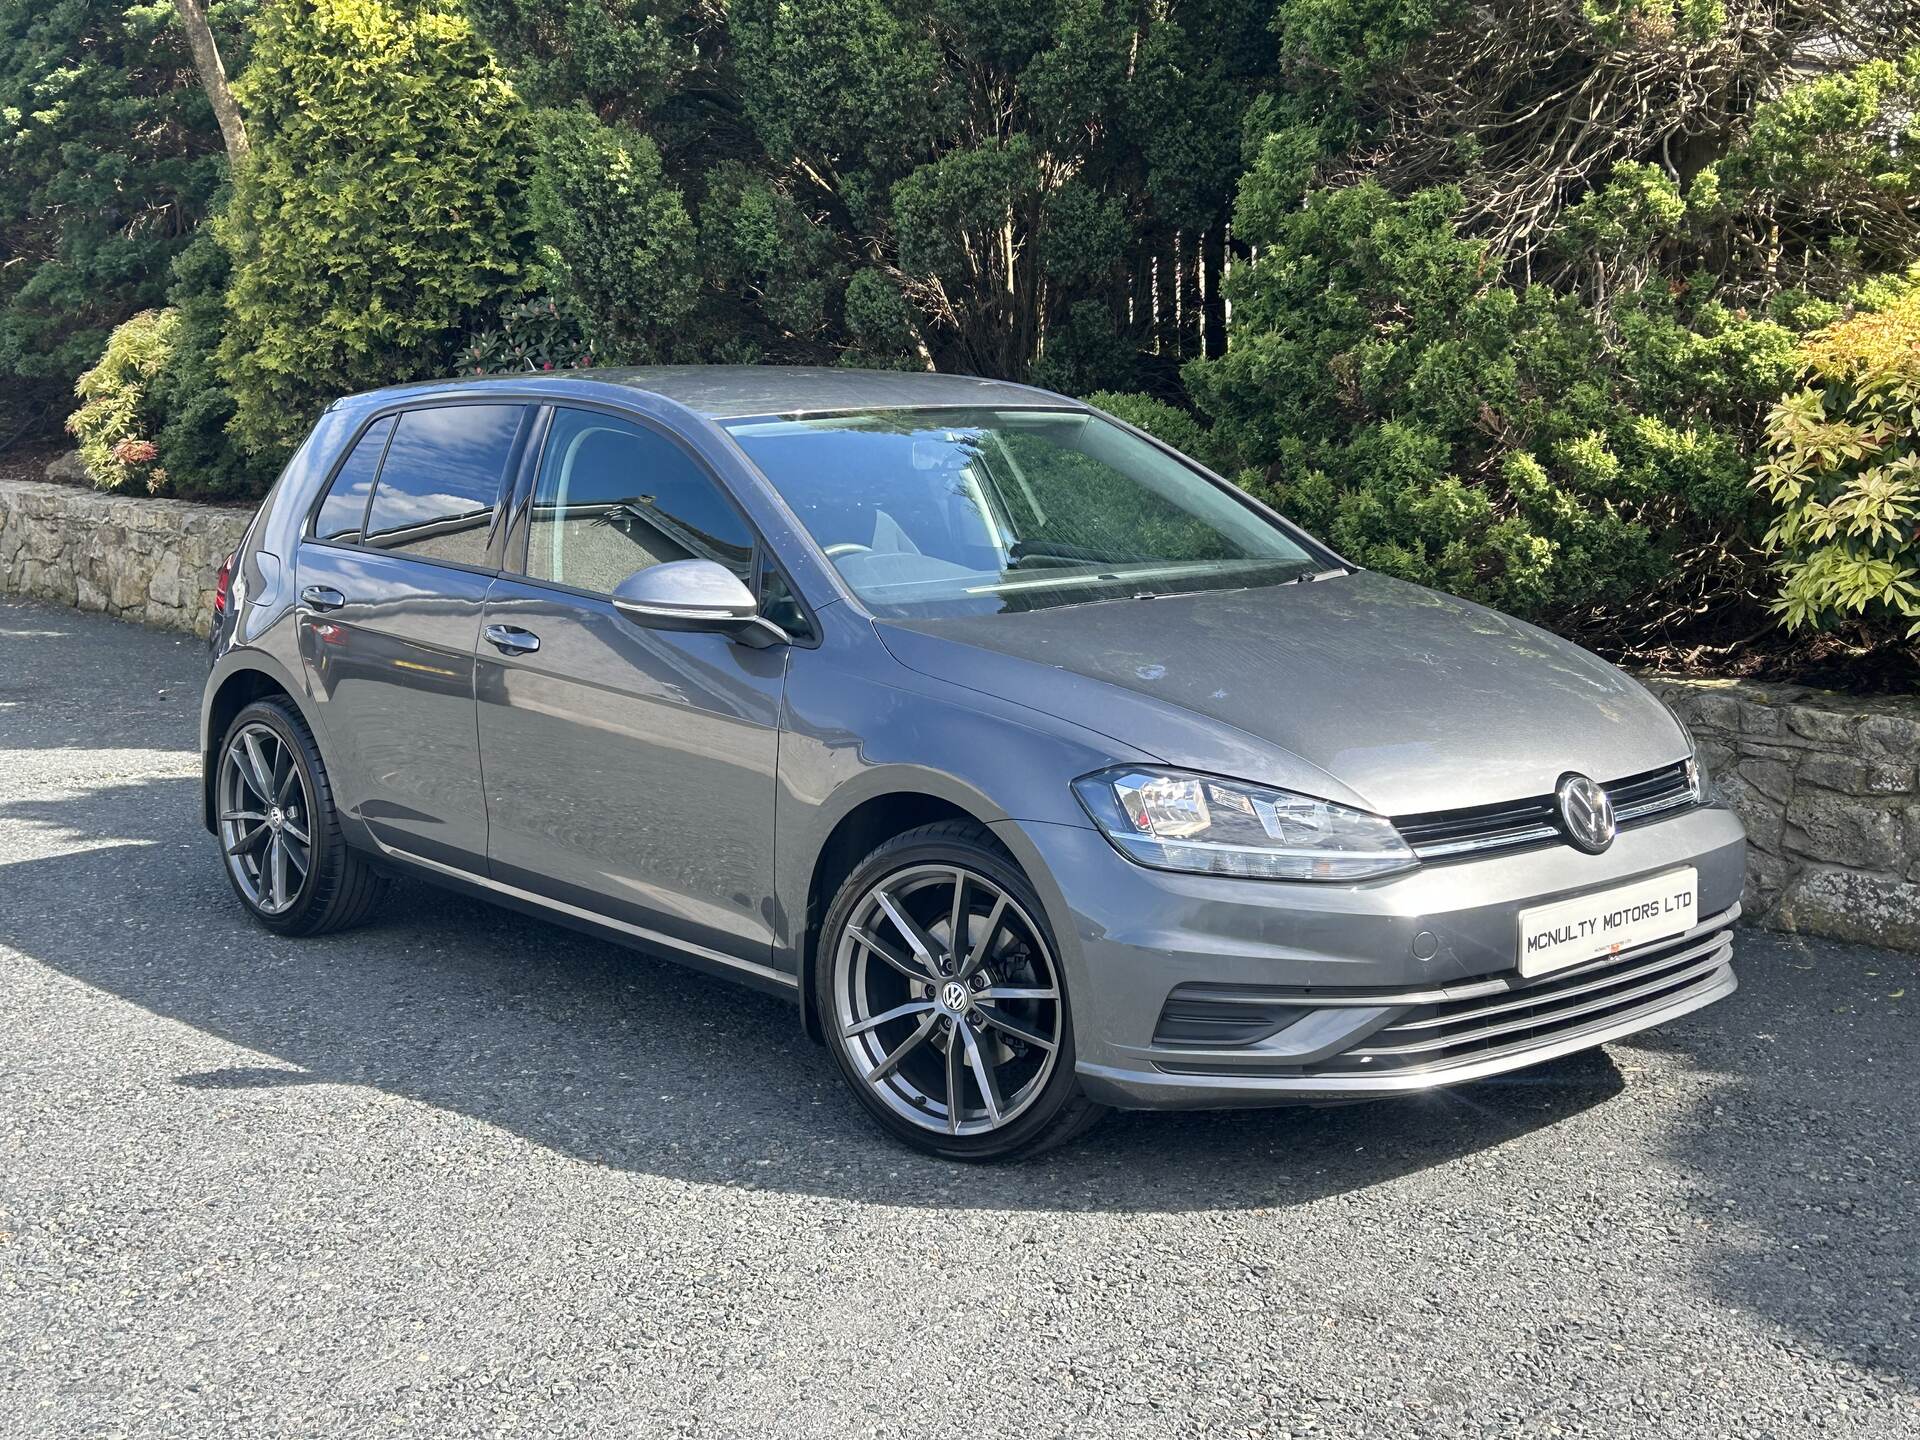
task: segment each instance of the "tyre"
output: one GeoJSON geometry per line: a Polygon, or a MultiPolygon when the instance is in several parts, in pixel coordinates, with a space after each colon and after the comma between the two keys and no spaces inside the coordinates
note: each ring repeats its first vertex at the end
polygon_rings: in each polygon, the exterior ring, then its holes
{"type": "Polygon", "coordinates": [[[1075,1072],[1069,998],[1055,943],[1033,888],[989,833],[977,824],[953,821],[921,827],[886,842],[857,866],[842,886],[823,923],[814,970],[815,997],[829,1049],[855,1096],[889,1133],[913,1148],[950,1159],[981,1161],[1027,1156],[1077,1136],[1105,1112],[1082,1093],[1075,1072]]]}
{"type": "Polygon", "coordinates": [[[234,719],[222,741],[215,778],[216,828],[230,884],[256,920],[269,929],[287,935],[314,935],[360,923],[384,893],[385,880],[343,840],[323,761],[306,722],[288,702],[269,698],[249,704],[234,719]]]}

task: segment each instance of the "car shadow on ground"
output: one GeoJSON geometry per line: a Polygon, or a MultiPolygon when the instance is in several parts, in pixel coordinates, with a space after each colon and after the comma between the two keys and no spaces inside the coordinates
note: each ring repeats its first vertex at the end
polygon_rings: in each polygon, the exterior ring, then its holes
{"type": "Polygon", "coordinates": [[[1444,1094],[1343,1108],[1115,1115],[1078,1144],[1022,1165],[982,1169],[926,1160],[882,1138],[845,1093],[825,1051],[804,1037],[790,1004],[594,938],[405,881],[365,928],[317,940],[287,940],[264,932],[242,913],[197,822],[197,785],[172,778],[0,805],[0,821],[68,837],[62,853],[0,866],[0,942],[83,983],[252,1052],[259,1058],[174,1077],[186,1089],[366,1085],[480,1120],[582,1161],[704,1182],[925,1206],[1140,1211],[1286,1206],[1378,1184],[1563,1121],[1619,1092],[1620,1071],[1599,1051],[1444,1094]]]}

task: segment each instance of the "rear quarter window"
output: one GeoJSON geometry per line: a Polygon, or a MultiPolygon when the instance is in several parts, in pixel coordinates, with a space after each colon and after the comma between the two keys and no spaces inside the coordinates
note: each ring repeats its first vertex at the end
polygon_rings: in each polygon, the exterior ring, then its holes
{"type": "Polygon", "coordinates": [[[314,538],[341,543],[357,543],[360,538],[367,504],[383,452],[394,426],[394,417],[388,416],[375,421],[362,435],[336,473],[314,522],[313,531],[314,538]]]}

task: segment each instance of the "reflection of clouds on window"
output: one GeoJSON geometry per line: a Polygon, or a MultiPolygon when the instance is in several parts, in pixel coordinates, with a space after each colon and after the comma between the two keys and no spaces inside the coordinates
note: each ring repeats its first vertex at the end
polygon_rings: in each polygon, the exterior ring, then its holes
{"type": "Polygon", "coordinates": [[[383,417],[369,426],[337,473],[315,523],[314,534],[322,539],[352,542],[358,541],[368,495],[393,422],[393,417],[383,417]]]}
{"type": "Polygon", "coordinates": [[[487,529],[525,407],[517,405],[459,405],[403,412],[387,452],[368,517],[366,543],[432,558],[478,565],[484,561],[487,529]]]}
{"type": "Polygon", "coordinates": [[[492,500],[480,501],[469,495],[442,492],[414,495],[387,491],[383,486],[381,499],[376,506],[375,524],[368,533],[374,535],[440,521],[491,511],[492,500]]]}

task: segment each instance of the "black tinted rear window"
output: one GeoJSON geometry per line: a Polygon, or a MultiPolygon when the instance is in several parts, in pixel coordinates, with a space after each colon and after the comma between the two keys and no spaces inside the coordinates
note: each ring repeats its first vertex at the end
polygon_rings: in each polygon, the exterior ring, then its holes
{"type": "Polygon", "coordinates": [[[429,558],[475,565],[484,564],[489,524],[527,407],[519,405],[459,405],[402,412],[387,451],[367,517],[363,543],[429,558]]]}
{"type": "Polygon", "coordinates": [[[314,535],[320,539],[346,543],[358,542],[369,495],[381,457],[394,423],[392,417],[382,417],[366,430],[336,474],[314,525],[314,535]]]}

